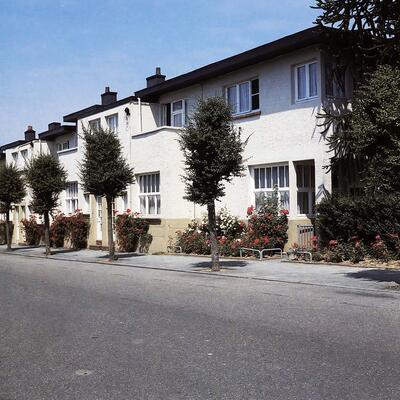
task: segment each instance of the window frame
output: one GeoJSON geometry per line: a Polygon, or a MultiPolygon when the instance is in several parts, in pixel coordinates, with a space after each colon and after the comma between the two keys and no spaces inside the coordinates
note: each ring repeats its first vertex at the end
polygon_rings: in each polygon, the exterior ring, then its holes
{"type": "Polygon", "coordinates": [[[229,106],[228,90],[235,87],[236,89],[236,111],[232,111],[232,115],[234,116],[247,114],[253,112],[260,111],[260,82],[258,76],[253,78],[249,79],[233,84],[229,85],[225,87],[225,98],[229,106]],[[249,100],[249,109],[244,111],[240,111],[240,85],[244,84],[248,82],[249,100]],[[252,93],[252,81],[258,81],[258,93],[252,93]],[[258,95],[258,108],[253,108],[253,97],[258,95]]]}
{"type": "Polygon", "coordinates": [[[67,187],[65,190],[65,194],[66,210],[68,214],[71,214],[75,212],[75,210],[79,208],[79,188],[78,181],[70,181],[68,182],[67,183],[67,187]],[[73,185],[74,189],[70,190],[73,185]]]}
{"type": "MultiPolygon", "coordinates": [[[[253,194],[254,204],[256,205],[257,198],[257,194],[264,193],[273,193],[275,186],[273,183],[273,168],[277,168],[277,185],[279,197],[280,205],[290,211],[290,187],[289,166],[289,162],[281,162],[277,163],[256,165],[251,167],[252,173],[251,172],[253,187],[253,194]],[[270,188],[264,187],[265,188],[260,187],[256,188],[256,170],[259,170],[264,169],[264,181],[268,180],[267,179],[267,169],[270,169],[270,174],[271,186],[270,188]],[[280,175],[279,168],[284,166],[284,171],[283,175],[286,186],[280,186],[279,183],[280,179],[280,175]],[[287,197],[287,203],[283,205],[282,203],[283,193],[286,193],[287,197]]],[[[260,172],[258,172],[258,178],[260,183],[260,172]]]]}
{"type": "Polygon", "coordinates": [[[171,111],[171,122],[170,120],[171,126],[180,128],[185,126],[186,122],[186,101],[183,99],[178,99],[180,100],[171,101],[171,107],[170,105],[171,111]],[[179,126],[174,125],[174,116],[176,116],[177,115],[181,115],[182,117],[182,124],[183,125],[179,126]],[[173,110],[175,102],[176,103],[180,103],[178,102],[182,102],[182,107],[180,110],[176,111],[173,110]]]}
{"type": "Polygon", "coordinates": [[[300,162],[295,164],[296,178],[296,212],[297,216],[315,216],[315,197],[316,193],[315,188],[315,168],[314,164],[310,163],[302,163],[300,162]],[[308,212],[304,213],[300,213],[299,202],[299,193],[308,193],[308,212]],[[307,186],[304,185],[306,173],[304,167],[308,167],[309,173],[308,177],[309,185],[307,186]],[[298,172],[298,168],[301,168],[302,182],[304,183],[300,187],[298,178],[299,176],[298,172]]]}
{"type": "MultiPolygon", "coordinates": [[[[136,180],[137,179],[139,191],[138,196],[138,209],[143,216],[150,217],[160,217],[162,208],[161,205],[161,181],[160,172],[152,172],[148,173],[137,174],[136,180]],[[158,176],[158,190],[149,192],[142,192],[142,184],[141,179],[147,176],[158,176]],[[154,204],[155,212],[153,213],[149,213],[149,197],[153,197],[153,195],[156,199],[154,204]],[[141,203],[141,198],[145,198],[145,213],[142,212],[141,203]],[[160,207],[159,205],[160,202],[160,207]]],[[[157,180],[155,184],[157,184],[157,180]]]]}
{"type": "Polygon", "coordinates": [[[311,61],[296,65],[294,68],[295,95],[295,102],[298,103],[315,99],[319,97],[320,88],[318,82],[318,64],[319,66],[318,60],[311,61]],[[303,67],[305,67],[306,91],[306,96],[303,98],[299,98],[299,92],[298,87],[299,83],[298,76],[298,70],[303,67]],[[317,73],[316,88],[317,92],[316,95],[310,96],[310,65],[314,65],[312,64],[316,64],[316,75],[317,73]]]}
{"type": "Polygon", "coordinates": [[[91,130],[94,130],[96,127],[96,129],[100,129],[101,125],[101,118],[96,118],[94,119],[89,121],[88,123],[91,130]]]}
{"type": "Polygon", "coordinates": [[[112,133],[118,133],[119,129],[119,117],[118,113],[114,113],[105,117],[106,123],[108,128],[114,132],[112,133]],[[111,127],[110,125],[110,121],[114,119],[116,119],[116,127],[111,127]]]}

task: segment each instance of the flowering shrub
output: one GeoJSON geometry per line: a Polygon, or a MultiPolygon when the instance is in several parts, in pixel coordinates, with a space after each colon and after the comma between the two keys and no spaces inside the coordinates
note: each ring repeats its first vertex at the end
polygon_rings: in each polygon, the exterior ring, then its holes
{"type": "Polygon", "coordinates": [[[68,226],[67,217],[62,213],[57,213],[54,217],[52,223],[50,227],[50,239],[53,246],[58,247],[63,247],[64,245],[64,241],[65,237],[67,234],[68,226]]]}
{"type": "Polygon", "coordinates": [[[390,257],[389,251],[387,246],[383,240],[382,239],[380,235],[376,235],[374,242],[371,245],[369,251],[370,255],[374,258],[379,260],[388,261],[390,257]]]}
{"type": "Polygon", "coordinates": [[[184,231],[178,231],[176,239],[176,245],[181,247],[183,253],[192,254],[210,254],[210,243],[208,238],[208,234],[205,230],[204,224],[196,221],[192,221],[184,231]]]}
{"type": "Polygon", "coordinates": [[[131,210],[127,210],[127,211],[116,216],[115,227],[115,231],[117,235],[117,242],[120,250],[128,252],[134,252],[139,248],[140,251],[148,251],[148,249],[152,240],[152,235],[148,233],[149,227],[149,223],[146,219],[139,218],[139,213],[132,213],[131,210]]]}
{"type": "Polygon", "coordinates": [[[88,221],[79,208],[74,214],[66,218],[67,228],[67,236],[70,241],[73,248],[76,249],[87,248],[87,242],[89,231],[90,226],[88,221]]]}
{"type": "Polygon", "coordinates": [[[25,238],[26,244],[32,246],[36,246],[40,244],[40,241],[44,234],[44,229],[42,224],[38,224],[37,221],[36,216],[32,215],[31,215],[29,219],[25,219],[21,220],[22,225],[23,225],[25,232],[25,238]]]}

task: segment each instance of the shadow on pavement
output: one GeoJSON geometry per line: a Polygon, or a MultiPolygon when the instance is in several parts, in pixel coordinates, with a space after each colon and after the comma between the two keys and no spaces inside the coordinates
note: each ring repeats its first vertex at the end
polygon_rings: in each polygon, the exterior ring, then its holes
{"type": "MultiPolygon", "coordinates": [[[[135,253],[133,252],[131,253],[117,253],[115,254],[118,259],[130,258],[137,257],[142,257],[147,255],[145,254],[139,253],[135,253]]],[[[108,259],[109,258],[108,254],[104,255],[101,256],[96,258],[108,259]]]]}
{"type": "MultiPolygon", "coordinates": [[[[220,267],[223,268],[227,269],[242,268],[246,266],[247,266],[247,262],[239,260],[225,261],[221,260],[223,261],[220,261],[220,267]]],[[[211,260],[209,261],[205,261],[189,264],[193,268],[201,268],[199,269],[206,268],[211,268],[211,260]]]]}
{"type": "Polygon", "coordinates": [[[54,255],[69,253],[78,252],[82,250],[80,249],[62,249],[64,248],[59,249],[55,248],[57,249],[52,248],[51,250],[51,254],[54,255]]]}
{"type": "Polygon", "coordinates": [[[395,282],[400,285],[400,271],[396,270],[372,269],[369,270],[364,270],[356,272],[348,273],[345,276],[357,279],[366,279],[374,281],[385,282],[395,282]]]}

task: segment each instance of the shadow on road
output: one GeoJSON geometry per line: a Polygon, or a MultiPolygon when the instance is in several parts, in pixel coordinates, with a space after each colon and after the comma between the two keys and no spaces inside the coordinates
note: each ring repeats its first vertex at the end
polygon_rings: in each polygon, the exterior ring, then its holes
{"type": "MultiPolygon", "coordinates": [[[[247,266],[247,262],[239,260],[233,260],[231,261],[220,261],[220,267],[226,269],[232,269],[241,268],[247,266]]],[[[211,268],[211,260],[209,261],[205,261],[189,264],[193,268],[201,269],[206,268],[211,268]]]]}
{"type": "MultiPolygon", "coordinates": [[[[118,259],[130,258],[137,257],[142,257],[146,255],[146,254],[141,253],[137,253],[131,252],[133,253],[117,253],[115,254],[118,259]]],[[[97,258],[107,259],[109,258],[108,254],[107,254],[99,257],[97,258]]]]}
{"type": "Polygon", "coordinates": [[[348,273],[345,276],[357,279],[366,279],[374,281],[385,282],[395,282],[400,285],[400,271],[396,270],[374,269],[369,270],[364,270],[356,272],[348,273]]]}

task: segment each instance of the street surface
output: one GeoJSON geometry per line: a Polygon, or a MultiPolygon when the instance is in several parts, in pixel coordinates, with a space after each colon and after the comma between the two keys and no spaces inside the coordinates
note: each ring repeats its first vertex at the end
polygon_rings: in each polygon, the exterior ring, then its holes
{"type": "Polygon", "coordinates": [[[49,259],[0,254],[0,400],[52,400],[75,399],[83,400],[130,399],[146,400],[157,399],[263,400],[316,399],[396,400],[400,397],[400,290],[366,290],[314,284],[262,280],[206,274],[198,274],[74,261],[49,259]]]}

